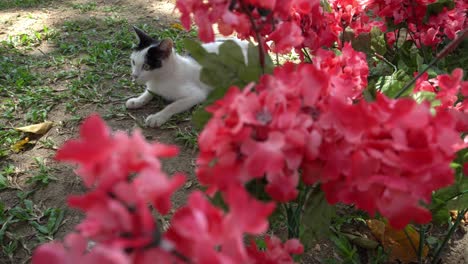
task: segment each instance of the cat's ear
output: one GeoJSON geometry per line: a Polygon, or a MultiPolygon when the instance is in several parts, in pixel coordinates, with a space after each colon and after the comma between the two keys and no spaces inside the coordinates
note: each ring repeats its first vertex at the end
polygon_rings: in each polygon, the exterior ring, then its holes
{"type": "Polygon", "coordinates": [[[148,57],[150,61],[158,61],[166,59],[171,55],[173,46],[173,41],[169,38],[161,40],[157,46],[152,46],[148,49],[147,54],[147,59],[148,57]]]}
{"type": "Polygon", "coordinates": [[[154,39],[145,33],[145,32],[134,26],[133,27],[133,28],[137,36],[139,41],[137,49],[143,49],[149,46],[156,41],[154,39]]]}
{"type": "Polygon", "coordinates": [[[173,47],[173,42],[171,39],[167,38],[159,42],[160,43],[156,46],[152,46],[148,49],[147,53],[148,55],[147,56],[152,60],[162,60],[167,58],[171,55],[173,47]]]}
{"type": "Polygon", "coordinates": [[[172,39],[168,38],[166,38],[162,40],[159,45],[159,49],[169,54],[172,52],[173,47],[173,43],[172,39]]]}

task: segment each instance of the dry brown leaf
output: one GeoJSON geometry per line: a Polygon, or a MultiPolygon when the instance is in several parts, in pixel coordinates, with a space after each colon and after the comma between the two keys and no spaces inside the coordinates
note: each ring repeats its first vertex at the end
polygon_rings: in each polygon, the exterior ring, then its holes
{"type": "MultiPolygon", "coordinates": [[[[413,262],[418,260],[418,255],[415,251],[414,248],[418,249],[420,237],[418,232],[410,225],[403,230],[396,230],[392,228],[389,224],[378,220],[373,219],[367,221],[367,224],[373,234],[380,242],[383,246],[385,250],[390,252],[390,260],[399,260],[405,263],[413,262]],[[406,235],[404,230],[405,230],[408,235],[406,235]],[[411,241],[407,238],[409,237],[411,241]]],[[[422,255],[424,258],[427,256],[429,248],[426,246],[424,246],[422,255]]]]}
{"type": "Polygon", "coordinates": [[[46,122],[45,122],[38,124],[31,125],[17,128],[15,128],[16,130],[28,133],[30,133],[42,135],[46,134],[52,127],[53,126],[53,122],[48,121],[46,122]]]}
{"type": "Polygon", "coordinates": [[[187,189],[189,189],[193,184],[194,183],[190,180],[188,181],[187,181],[184,187],[187,189]]]}
{"type": "Polygon", "coordinates": [[[23,139],[22,139],[13,145],[11,148],[15,153],[18,153],[22,151],[25,147],[25,145],[29,143],[29,138],[27,137],[23,139]]]}

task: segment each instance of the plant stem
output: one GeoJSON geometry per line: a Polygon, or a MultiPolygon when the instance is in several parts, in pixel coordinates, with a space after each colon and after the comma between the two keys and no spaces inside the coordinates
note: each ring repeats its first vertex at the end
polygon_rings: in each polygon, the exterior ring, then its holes
{"type": "Polygon", "coordinates": [[[239,1],[240,4],[244,12],[248,15],[252,28],[254,31],[256,36],[256,40],[258,43],[258,47],[260,64],[262,71],[263,75],[265,72],[265,53],[263,45],[263,40],[251,12],[249,10],[245,5],[243,1],[239,1]]]}
{"type": "Polygon", "coordinates": [[[421,72],[408,83],[396,94],[395,99],[399,98],[402,95],[428,70],[434,65],[441,59],[447,55],[460,44],[462,40],[466,37],[468,37],[468,28],[466,28],[452,41],[440,52],[437,55],[421,72]]]}
{"type": "Polygon", "coordinates": [[[457,197],[468,193],[468,190],[464,190],[466,191],[463,191],[453,196],[446,200],[441,204],[433,209],[430,210],[434,212],[439,210],[445,206],[446,206],[447,203],[455,198],[457,198],[457,197]]]}
{"type": "Polygon", "coordinates": [[[405,227],[403,230],[413,249],[416,255],[418,255],[418,250],[414,244],[413,241],[409,235],[405,227]]]}
{"type": "Polygon", "coordinates": [[[420,226],[419,231],[419,242],[418,259],[418,263],[422,263],[423,252],[425,241],[426,231],[426,227],[424,226],[420,226]]]}
{"type": "Polygon", "coordinates": [[[444,248],[453,234],[460,223],[465,214],[468,212],[468,208],[466,208],[460,212],[458,212],[458,215],[456,220],[452,227],[450,229],[448,233],[444,238],[443,242],[442,243],[438,249],[431,263],[434,264],[436,264],[441,256],[441,254],[444,248]]]}
{"type": "Polygon", "coordinates": [[[392,67],[394,69],[394,73],[398,71],[397,67],[389,61],[383,56],[375,52],[374,51],[374,56],[384,62],[388,65],[392,67]]]}
{"type": "Polygon", "coordinates": [[[308,59],[309,63],[312,63],[312,59],[311,59],[310,55],[305,47],[303,47],[302,50],[303,53],[306,58],[308,59]]]}

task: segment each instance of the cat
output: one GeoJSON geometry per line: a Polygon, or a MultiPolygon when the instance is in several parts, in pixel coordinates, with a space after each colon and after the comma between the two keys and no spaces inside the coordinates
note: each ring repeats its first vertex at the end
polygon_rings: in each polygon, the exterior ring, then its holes
{"type": "MultiPolygon", "coordinates": [[[[131,56],[132,76],[136,83],[147,85],[145,90],[140,96],[126,100],[126,105],[127,109],[133,109],[140,108],[150,102],[154,95],[162,96],[165,100],[174,101],[160,111],[147,117],[144,124],[149,127],[158,127],[164,124],[174,115],[188,110],[194,106],[203,102],[207,97],[213,88],[200,81],[200,76],[201,66],[192,58],[188,56],[182,56],[175,51],[173,41],[169,38],[165,38],[160,40],[152,37],[140,29],[134,26],[133,28],[138,39],[138,44],[133,50],[131,56]]],[[[235,38],[225,38],[223,39],[218,39],[214,42],[202,44],[203,48],[209,52],[214,53],[218,53],[219,47],[223,42],[229,39],[234,41],[241,47],[244,57],[245,64],[247,61],[247,52],[249,42],[235,38]]]]}

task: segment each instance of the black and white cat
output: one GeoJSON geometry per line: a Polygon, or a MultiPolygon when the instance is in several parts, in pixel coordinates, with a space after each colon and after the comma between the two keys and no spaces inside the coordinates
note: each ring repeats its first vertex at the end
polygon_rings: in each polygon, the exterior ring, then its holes
{"type": "MultiPolygon", "coordinates": [[[[183,112],[200,103],[206,99],[212,88],[200,81],[200,75],[201,67],[194,59],[177,54],[173,47],[173,41],[167,38],[160,40],[151,37],[140,29],[133,27],[139,40],[138,44],[131,54],[132,76],[137,83],[146,85],[146,89],[140,96],[129,99],[126,103],[127,109],[134,109],[142,107],[149,102],[155,94],[173,102],[160,111],[147,117],[145,122],[147,126],[152,127],[160,126],[170,119],[173,115],[183,112]]],[[[218,53],[219,47],[225,39],[209,43],[201,45],[209,52],[218,53]]],[[[248,42],[232,38],[242,49],[245,61],[247,61],[247,56],[248,42]]]]}

